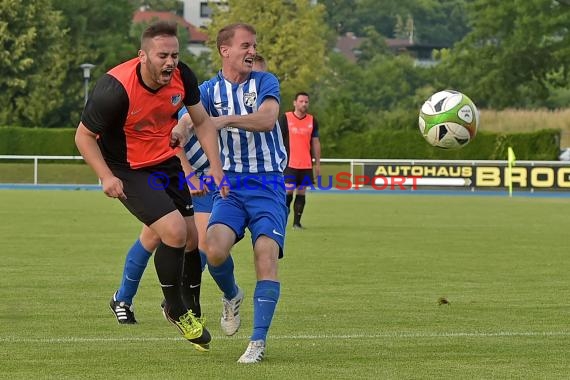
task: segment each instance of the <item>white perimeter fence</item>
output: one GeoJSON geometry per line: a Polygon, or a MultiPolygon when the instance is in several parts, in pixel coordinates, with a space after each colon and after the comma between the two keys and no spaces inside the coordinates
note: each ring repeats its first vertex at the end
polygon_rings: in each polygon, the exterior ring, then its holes
{"type": "MultiPolygon", "coordinates": [[[[322,159],[322,183],[339,185],[352,188],[365,186],[374,188],[392,184],[428,188],[456,187],[468,188],[473,191],[483,189],[505,189],[511,180],[513,188],[521,190],[547,190],[570,191],[570,161],[517,161],[513,167],[509,168],[507,161],[469,160],[369,159],[322,159]]],[[[41,185],[57,183],[79,185],[95,185],[100,183],[94,173],[84,164],[82,156],[0,155],[0,184],[41,185]],[[41,179],[43,172],[49,172],[45,181],[41,179]],[[79,165],[59,165],[63,163],[74,163],[79,165]],[[33,177],[28,173],[33,170],[33,177]]]]}

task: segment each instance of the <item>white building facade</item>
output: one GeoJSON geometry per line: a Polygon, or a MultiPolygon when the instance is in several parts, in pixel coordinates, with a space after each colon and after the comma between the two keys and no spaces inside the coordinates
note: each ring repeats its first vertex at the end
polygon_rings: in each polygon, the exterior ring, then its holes
{"type": "Polygon", "coordinates": [[[211,20],[212,8],[210,4],[214,3],[221,4],[226,2],[223,0],[183,0],[184,6],[184,18],[190,23],[198,27],[204,27],[208,25],[211,20]]]}

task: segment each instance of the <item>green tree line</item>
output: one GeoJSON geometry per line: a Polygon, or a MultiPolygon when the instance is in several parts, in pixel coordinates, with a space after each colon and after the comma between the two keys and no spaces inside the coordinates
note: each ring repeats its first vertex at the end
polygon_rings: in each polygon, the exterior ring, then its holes
{"type": "MultiPolygon", "coordinates": [[[[417,129],[417,112],[422,102],[434,91],[452,87],[468,94],[480,108],[562,108],[570,105],[569,77],[570,59],[570,7],[567,2],[552,0],[321,0],[316,3],[307,0],[227,0],[225,7],[214,7],[213,21],[207,31],[211,47],[218,28],[229,22],[243,21],[255,25],[258,31],[258,50],[269,61],[269,69],[279,77],[282,87],[282,109],[290,109],[293,94],[300,90],[311,93],[311,109],[319,118],[324,146],[335,147],[344,136],[356,133],[372,133],[379,129],[417,129]],[[434,57],[440,64],[427,67],[419,65],[413,55],[389,50],[386,38],[407,38],[415,44],[446,47],[435,51],[434,57]],[[334,50],[337,36],[352,32],[366,39],[357,62],[351,62],[334,50]]],[[[75,127],[83,107],[83,79],[80,65],[87,62],[95,64],[90,85],[108,69],[136,54],[143,25],[132,25],[132,15],[141,6],[180,13],[182,8],[179,1],[105,0],[0,0],[0,125],[31,127],[75,127]]],[[[195,57],[183,51],[182,60],[189,64],[202,81],[215,72],[219,63],[215,48],[209,56],[195,57]]],[[[183,47],[187,38],[182,29],[180,36],[183,47]]]]}

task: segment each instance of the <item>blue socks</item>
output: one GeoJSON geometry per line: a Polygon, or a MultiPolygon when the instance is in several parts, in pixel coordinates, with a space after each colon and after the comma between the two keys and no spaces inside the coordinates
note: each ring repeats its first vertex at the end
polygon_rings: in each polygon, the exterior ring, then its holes
{"type": "Polygon", "coordinates": [[[138,239],[129,250],[126,257],[121,285],[116,295],[116,300],[125,302],[130,305],[132,304],[134,296],[136,295],[140,281],[152,253],[147,251],[142,245],[139,239],[138,239]]]}
{"type": "Polygon", "coordinates": [[[226,299],[230,299],[234,298],[237,294],[237,287],[235,282],[234,271],[234,264],[231,254],[224,263],[219,266],[215,267],[211,265],[208,265],[209,272],[221,291],[222,291],[226,299]]]}
{"type": "Polygon", "coordinates": [[[267,280],[262,280],[257,282],[254,293],[253,301],[254,311],[254,317],[253,332],[251,337],[251,341],[261,340],[265,341],[276,307],[280,294],[280,283],[275,281],[267,280]]]}
{"type": "Polygon", "coordinates": [[[199,250],[200,257],[201,261],[201,267],[202,273],[205,269],[207,264],[207,257],[205,253],[201,250],[199,250]]]}
{"type": "MultiPolygon", "coordinates": [[[[260,340],[265,341],[273,318],[280,295],[280,283],[276,281],[266,280],[257,281],[253,297],[254,315],[253,332],[251,336],[251,341],[260,340]]],[[[216,267],[208,265],[209,271],[211,275],[224,295],[225,299],[233,299],[237,294],[237,287],[235,283],[234,270],[234,263],[231,254],[226,261],[221,265],[216,267]]]]}

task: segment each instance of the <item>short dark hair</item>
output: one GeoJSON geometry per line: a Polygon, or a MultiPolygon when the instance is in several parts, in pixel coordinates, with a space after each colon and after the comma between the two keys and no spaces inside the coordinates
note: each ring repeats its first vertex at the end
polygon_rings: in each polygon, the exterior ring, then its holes
{"type": "Polygon", "coordinates": [[[309,94],[306,92],[297,92],[294,99],[297,100],[299,96],[308,96],[306,97],[310,98],[309,94]]]}
{"type": "Polygon", "coordinates": [[[160,36],[172,36],[177,37],[177,24],[172,22],[166,21],[158,21],[148,26],[143,32],[141,36],[141,46],[143,46],[146,41],[155,37],[160,36]]]}
{"type": "Polygon", "coordinates": [[[244,29],[252,34],[256,35],[256,30],[252,25],[244,23],[234,23],[226,26],[219,30],[216,41],[218,52],[219,52],[221,46],[228,43],[234,36],[236,30],[240,29],[244,29]]]}
{"type": "Polygon", "coordinates": [[[254,62],[260,62],[265,63],[265,59],[262,55],[258,54],[256,54],[256,56],[254,58],[254,62]]]}

